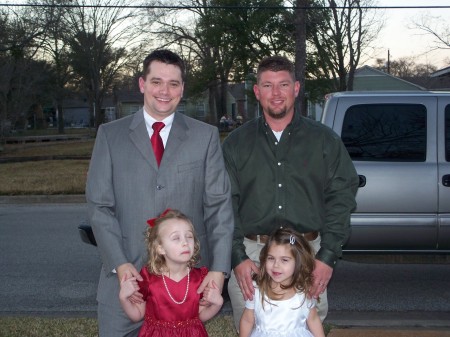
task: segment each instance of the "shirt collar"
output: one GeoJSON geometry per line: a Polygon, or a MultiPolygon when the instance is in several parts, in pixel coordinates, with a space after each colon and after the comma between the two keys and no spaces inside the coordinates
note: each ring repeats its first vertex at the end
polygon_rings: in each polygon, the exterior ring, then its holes
{"type": "MultiPolygon", "coordinates": [[[[152,129],[152,125],[158,121],[155,119],[146,112],[144,107],[144,109],[143,110],[145,122],[148,129],[152,129]]],[[[171,128],[174,118],[174,113],[172,113],[172,114],[165,118],[160,122],[162,122],[166,125],[165,126],[164,128],[169,129],[171,128]]]]}
{"type": "MultiPolygon", "coordinates": [[[[298,125],[301,121],[301,114],[296,111],[295,110],[294,115],[291,121],[287,126],[285,129],[286,130],[290,129],[292,125],[293,126],[298,125]]],[[[261,117],[260,121],[264,127],[270,129],[270,127],[266,122],[264,114],[262,114],[261,117]]]]}

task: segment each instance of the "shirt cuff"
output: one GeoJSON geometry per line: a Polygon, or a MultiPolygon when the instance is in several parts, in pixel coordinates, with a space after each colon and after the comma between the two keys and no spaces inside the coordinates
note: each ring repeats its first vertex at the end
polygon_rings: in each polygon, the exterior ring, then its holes
{"type": "Polygon", "coordinates": [[[332,268],[334,268],[337,262],[338,258],[337,254],[330,250],[325,248],[320,248],[316,255],[316,259],[326,264],[332,268]]]}

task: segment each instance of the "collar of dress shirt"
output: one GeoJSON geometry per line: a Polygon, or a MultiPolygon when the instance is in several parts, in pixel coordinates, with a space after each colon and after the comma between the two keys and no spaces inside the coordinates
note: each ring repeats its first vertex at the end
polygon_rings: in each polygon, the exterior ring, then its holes
{"type": "MultiPolygon", "coordinates": [[[[165,148],[174,118],[174,113],[172,113],[172,114],[161,121],[165,124],[164,128],[160,131],[160,135],[162,139],[165,148]]],[[[152,126],[154,122],[158,121],[152,117],[143,109],[143,111],[146,127],[150,138],[152,136],[153,132],[152,126]]]]}

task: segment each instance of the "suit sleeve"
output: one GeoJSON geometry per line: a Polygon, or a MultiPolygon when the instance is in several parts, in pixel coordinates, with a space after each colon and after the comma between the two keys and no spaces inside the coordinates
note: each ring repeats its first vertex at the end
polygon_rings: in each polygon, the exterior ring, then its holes
{"type": "Polygon", "coordinates": [[[209,268],[212,271],[219,271],[229,274],[231,267],[231,248],[234,226],[231,202],[230,183],[228,175],[225,168],[218,130],[214,129],[212,133],[209,145],[207,151],[205,169],[205,187],[203,200],[204,202],[204,213],[208,244],[211,258],[211,262],[209,268]]]}
{"type": "Polygon", "coordinates": [[[86,191],[89,219],[91,225],[96,239],[98,248],[106,274],[111,274],[116,267],[124,263],[128,262],[122,245],[122,237],[120,225],[115,216],[115,204],[114,189],[112,177],[112,165],[110,149],[104,128],[100,126],[97,135],[91,159],[88,173],[86,191]]]}

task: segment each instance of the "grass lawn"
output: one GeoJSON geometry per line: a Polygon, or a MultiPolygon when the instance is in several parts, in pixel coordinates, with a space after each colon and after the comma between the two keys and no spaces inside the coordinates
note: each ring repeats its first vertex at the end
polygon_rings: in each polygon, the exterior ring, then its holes
{"type": "MultiPolygon", "coordinates": [[[[0,317],[0,337],[91,337],[98,337],[96,318],[50,318],[28,317],[0,317]]],[[[217,316],[206,323],[206,328],[210,337],[236,337],[237,335],[234,330],[231,316],[217,316]]]]}
{"type": "Polygon", "coordinates": [[[94,140],[80,141],[37,143],[13,144],[5,144],[1,153],[0,151],[0,159],[14,159],[20,157],[25,157],[29,159],[44,157],[51,159],[58,158],[75,158],[79,157],[83,159],[46,160],[17,162],[6,162],[0,163],[0,195],[30,195],[39,194],[44,195],[67,194],[84,194],[85,189],[86,177],[89,164],[89,159],[93,148],[94,140]]]}

